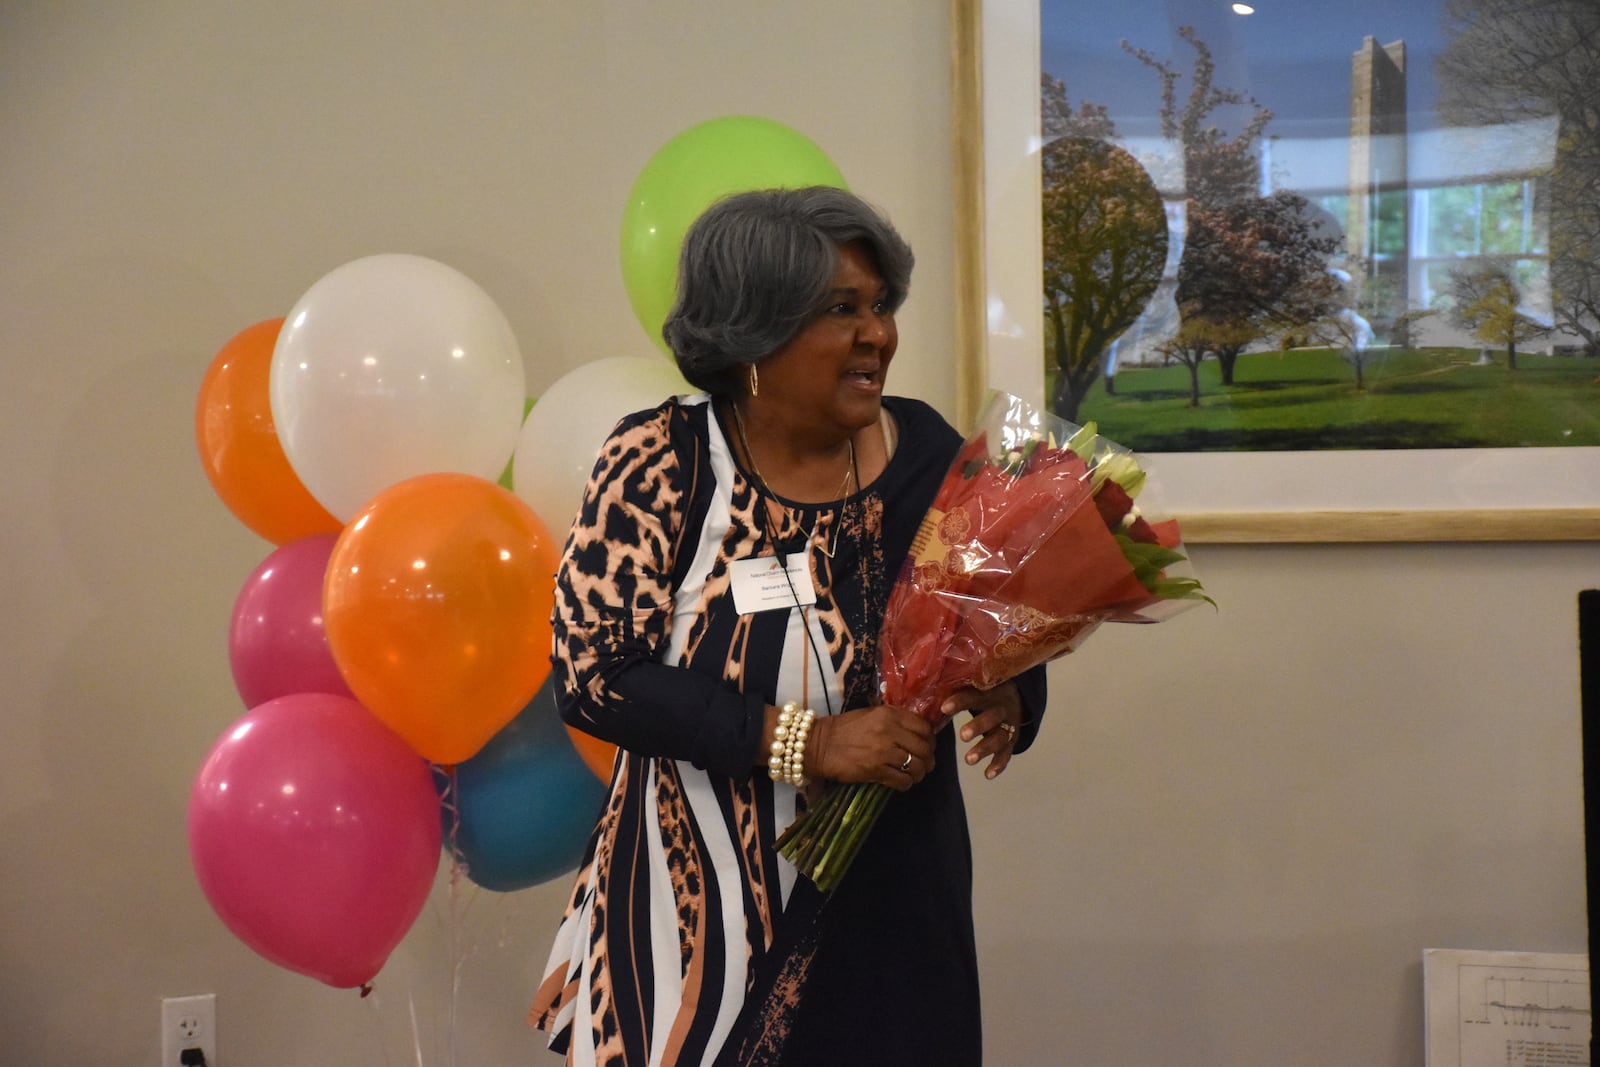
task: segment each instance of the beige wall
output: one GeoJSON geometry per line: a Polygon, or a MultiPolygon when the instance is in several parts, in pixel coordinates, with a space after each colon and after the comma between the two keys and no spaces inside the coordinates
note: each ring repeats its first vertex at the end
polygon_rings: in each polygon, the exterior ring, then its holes
{"type": "MultiPolygon", "coordinates": [[[[904,319],[895,387],[952,410],[948,32],[938,0],[875,3],[605,2],[429,4],[168,3],[8,3],[0,13],[0,438],[6,635],[0,655],[0,1046],[4,1063],[154,1065],[161,996],[217,992],[222,1062],[233,1067],[414,1063],[487,1065],[552,1061],[519,1022],[567,886],[497,896],[441,881],[428,910],[366,1000],[275,968],[242,947],[212,915],[191,874],[183,828],[189,784],[208,747],[240,712],[226,663],[226,621],[242,580],[269,550],[215,500],[195,459],[191,418],[199,378],[218,347],[241,327],[282,314],[322,272],[366,253],[405,250],[450,262],[483,284],[514,323],[534,393],[587,359],[651,351],[624,301],[615,255],[622,196],[655,147],[692,122],[740,111],[797,125],[821,143],[859,191],[887,208],[919,251],[918,281],[904,319]]],[[[1420,951],[1433,945],[1582,951],[1585,933],[1574,602],[1579,588],[1600,584],[1600,550],[1587,546],[1199,548],[1196,558],[1224,610],[1193,612],[1159,628],[1106,632],[1057,670],[1051,720],[1035,752],[995,784],[970,774],[990,1062],[1002,1064],[1403,1067],[1421,1062],[1420,951]]]]}

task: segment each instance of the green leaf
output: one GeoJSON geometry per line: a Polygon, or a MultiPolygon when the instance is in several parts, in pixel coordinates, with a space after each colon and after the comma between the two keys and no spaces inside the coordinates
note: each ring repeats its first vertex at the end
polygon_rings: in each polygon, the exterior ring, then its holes
{"type": "Polygon", "coordinates": [[[1066,447],[1075,453],[1086,463],[1092,463],[1095,440],[1098,435],[1097,422],[1091,421],[1082,426],[1068,441],[1066,447]]]}
{"type": "Polygon", "coordinates": [[[1135,541],[1125,533],[1116,533],[1114,536],[1140,581],[1148,586],[1150,581],[1156,579],[1165,568],[1186,560],[1184,555],[1161,545],[1135,541]]]}
{"type": "Polygon", "coordinates": [[[1198,579],[1190,577],[1168,577],[1163,572],[1167,567],[1186,560],[1185,555],[1160,545],[1134,541],[1124,533],[1115,533],[1115,538],[1141,584],[1154,595],[1163,599],[1185,599],[1202,600],[1216,607],[1215,601],[1204,592],[1198,579]]]}
{"type": "Polygon", "coordinates": [[[1153,594],[1165,599],[1179,599],[1202,600],[1217,609],[1216,601],[1204,592],[1198,579],[1186,577],[1161,578],[1146,586],[1153,594]]]}
{"type": "Polygon", "coordinates": [[[1107,478],[1114,482],[1127,493],[1130,498],[1135,498],[1143,487],[1147,476],[1131,452],[1107,451],[1094,466],[1092,487],[1096,492],[1107,478]]]}

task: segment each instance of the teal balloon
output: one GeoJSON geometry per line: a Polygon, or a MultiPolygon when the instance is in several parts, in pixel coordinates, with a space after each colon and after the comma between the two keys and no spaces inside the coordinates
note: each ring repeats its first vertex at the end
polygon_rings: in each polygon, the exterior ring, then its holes
{"type": "Polygon", "coordinates": [[[538,885],[578,867],[602,807],[607,789],[586,766],[569,739],[554,701],[553,681],[547,680],[527,706],[474,756],[455,767],[452,779],[444,770],[436,770],[436,783],[441,795],[445,848],[455,847],[471,881],[486,889],[505,893],[538,885]]]}
{"type": "Polygon", "coordinates": [[[822,185],[846,188],[844,176],[820,148],[806,136],[779,122],[755,116],[729,116],[706,121],[677,134],[654,154],[637,177],[628,197],[621,225],[621,265],[628,297],[641,326],[656,344],[665,349],[660,329],[675,299],[678,258],[686,230],[712,203],[726,195],[754,189],[822,185]]]}

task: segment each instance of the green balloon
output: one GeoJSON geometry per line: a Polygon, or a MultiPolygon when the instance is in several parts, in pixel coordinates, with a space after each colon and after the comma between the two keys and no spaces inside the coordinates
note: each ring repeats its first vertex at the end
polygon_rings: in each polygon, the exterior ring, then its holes
{"type": "MultiPolygon", "coordinates": [[[[513,456],[509,458],[496,483],[503,488],[514,491],[514,451],[513,456]]],[[[536,398],[525,398],[523,416],[523,422],[526,422],[527,417],[531,412],[536,402],[536,398]]]]}
{"type": "Polygon", "coordinates": [[[665,349],[660,329],[675,299],[678,258],[686,230],[713,202],[729,194],[753,189],[821,185],[846,188],[842,174],[815,143],[797,131],[776,121],[754,116],[727,116],[698,124],[679,133],[659,149],[644,166],[629,194],[621,224],[621,265],[629,301],[639,321],[654,343],[665,349]]]}

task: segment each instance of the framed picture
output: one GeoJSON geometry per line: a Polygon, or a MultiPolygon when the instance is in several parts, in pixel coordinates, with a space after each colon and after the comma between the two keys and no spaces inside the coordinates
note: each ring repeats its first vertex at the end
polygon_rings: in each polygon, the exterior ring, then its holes
{"type": "MultiPolygon", "coordinates": [[[[1317,5],[1263,5],[1263,15],[1227,13],[1225,5],[1143,0],[1108,7],[1079,0],[952,0],[958,278],[958,420],[971,422],[989,389],[1001,388],[1082,423],[1103,411],[1134,412],[1138,381],[1182,381],[1189,315],[1200,303],[1194,278],[1218,275],[1184,266],[1203,204],[1185,186],[1184,168],[1203,173],[1183,134],[1185,117],[1255,122],[1252,203],[1294,203],[1309,221],[1296,232],[1329,253],[1315,311],[1268,315],[1235,353],[1239,368],[1330,367],[1355,379],[1323,382],[1327,392],[1385,401],[1425,385],[1400,386],[1398,366],[1421,381],[1510,380],[1521,388],[1546,366],[1559,366],[1580,444],[1524,444],[1513,425],[1485,443],[1431,447],[1429,438],[1401,434],[1360,446],[1350,426],[1313,427],[1255,449],[1248,434],[1214,448],[1153,447],[1101,420],[1101,431],[1147,454],[1167,502],[1193,542],[1600,540],[1600,322],[1563,304],[1558,269],[1561,195],[1551,194],[1556,118],[1536,115],[1524,147],[1490,152],[1508,172],[1483,175],[1447,169],[1463,133],[1416,109],[1434,107],[1424,73],[1434,68],[1444,0],[1420,4],[1436,38],[1411,44],[1408,106],[1406,42],[1386,40],[1381,15],[1409,5],[1351,0],[1338,28],[1317,24],[1332,17],[1317,5]],[[1102,138],[1144,162],[1165,203],[1172,245],[1161,274],[1170,304],[1164,327],[1142,331],[1137,352],[1092,372],[1075,417],[1060,409],[1062,374],[1047,355],[1042,164],[1047,147],[1041,73],[1066,81],[1049,117],[1080,116],[1123,128],[1102,138]],[[1468,299],[1453,286],[1493,266],[1522,287],[1501,308],[1511,352],[1509,365],[1491,328],[1449,310],[1468,299]],[[1340,132],[1296,117],[1279,88],[1296,80],[1333,79],[1340,132]],[[1210,79],[1219,115],[1181,115],[1198,72],[1210,79]],[[1322,60],[1259,52],[1272,40],[1318,42],[1322,60]],[[1288,20],[1268,35],[1217,22],[1218,18],[1288,20]],[[1333,157],[1315,181],[1304,178],[1319,155],[1333,157]],[[1335,327],[1355,321],[1364,332],[1361,341],[1335,327]],[[1346,291],[1361,287],[1375,296],[1363,305],[1346,291]],[[1116,398],[1107,396],[1107,370],[1115,370],[1116,398]],[[1164,77],[1173,85],[1162,117],[1164,77]],[[1046,54],[1041,17],[1053,35],[1046,54]],[[1124,104],[1135,89],[1149,102],[1124,104]],[[1373,30],[1351,36],[1370,17],[1373,30]]],[[[1196,413],[1223,405],[1213,338],[1190,367],[1196,413]]],[[[1600,145],[1578,162],[1564,156],[1560,166],[1600,165],[1600,145]]],[[[1512,0],[1470,0],[1484,8],[1517,9],[1512,0]]],[[[1260,403],[1278,403],[1257,380],[1260,403]]],[[[1594,292],[1600,295],[1600,264],[1592,264],[1594,292]]]]}

